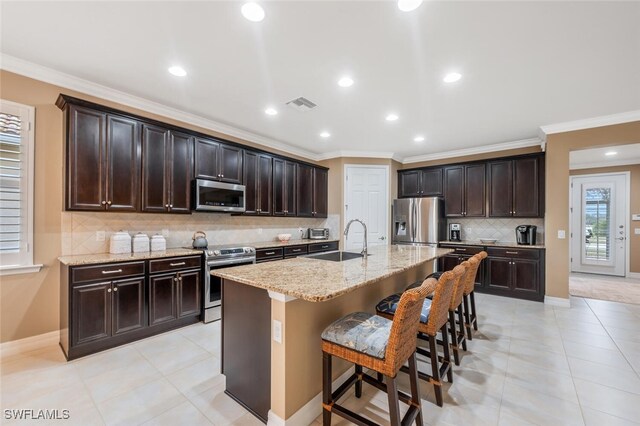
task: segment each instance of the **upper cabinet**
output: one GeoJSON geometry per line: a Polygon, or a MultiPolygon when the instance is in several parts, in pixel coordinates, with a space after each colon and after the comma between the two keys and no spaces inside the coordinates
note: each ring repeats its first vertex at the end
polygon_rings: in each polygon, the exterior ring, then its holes
{"type": "Polygon", "coordinates": [[[242,183],[243,161],[243,149],[234,146],[221,143],[211,139],[201,138],[195,138],[195,178],[200,178],[216,180],[232,183],[242,183]]]}
{"type": "Polygon", "coordinates": [[[140,163],[140,133],[137,121],[74,105],[69,105],[67,126],[66,209],[71,210],[94,210],[137,211],[139,202],[138,195],[140,163]]]}
{"type": "Polygon", "coordinates": [[[543,217],[543,189],[544,161],[542,156],[530,156],[514,159],[488,162],[489,217],[543,217]]]}
{"type": "Polygon", "coordinates": [[[316,217],[326,218],[328,215],[328,172],[326,169],[314,168],[313,179],[313,216],[316,217]]]}
{"type": "Polygon", "coordinates": [[[276,216],[296,216],[296,163],[282,159],[276,158],[273,161],[273,214],[276,216]]]}
{"type": "Polygon", "coordinates": [[[444,185],[445,215],[448,217],[485,217],[485,163],[479,163],[477,164],[449,166],[444,168],[444,185]]]}
{"type": "Polygon", "coordinates": [[[272,190],[273,160],[271,156],[261,153],[249,151],[244,151],[244,161],[245,165],[244,169],[245,201],[246,210],[244,215],[271,215],[272,211],[272,190]]]}
{"type": "Polygon", "coordinates": [[[441,167],[432,168],[417,170],[403,171],[399,172],[398,179],[398,194],[399,198],[416,197],[442,196],[443,192],[443,171],[441,167]]]}
{"type": "Polygon", "coordinates": [[[297,188],[296,192],[297,200],[297,216],[308,217],[327,217],[328,211],[328,171],[323,169],[304,164],[297,164],[297,188]]]}

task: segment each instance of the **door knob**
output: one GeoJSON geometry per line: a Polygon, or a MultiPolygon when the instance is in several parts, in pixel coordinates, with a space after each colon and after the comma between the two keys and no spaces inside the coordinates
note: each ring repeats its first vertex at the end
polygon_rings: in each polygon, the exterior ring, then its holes
{"type": "Polygon", "coordinates": [[[617,238],[617,239],[621,241],[625,240],[625,237],[621,237],[617,238]]]}
{"type": "Polygon", "coordinates": [[[386,237],[385,236],[381,236],[380,238],[379,236],[379,240],[385,240],[386,237]]]}

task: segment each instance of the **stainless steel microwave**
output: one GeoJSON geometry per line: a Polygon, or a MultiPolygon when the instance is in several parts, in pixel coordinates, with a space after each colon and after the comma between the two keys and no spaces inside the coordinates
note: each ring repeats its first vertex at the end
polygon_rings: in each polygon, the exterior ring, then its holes
{"type": "Polygon", "coordinates": [[[216,181],[203,179],[197,179],[193,181],[193,201],[192,210],[201,211],[226,212],[245,212],[245,186],[243,185],[224,183],[216,181]]]}

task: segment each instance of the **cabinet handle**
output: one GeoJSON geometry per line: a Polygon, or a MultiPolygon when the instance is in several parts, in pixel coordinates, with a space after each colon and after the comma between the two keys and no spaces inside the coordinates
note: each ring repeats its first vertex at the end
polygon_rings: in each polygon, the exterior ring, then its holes
{"type": "Polygon", "coordinates": [[[465,248],[457,248],[454,250],[459,251],[465,252],[468,250],[465,248]]]}
{"type": "Polygon", "coordinates": [[[165,204],[165,208],[169,208],[169,204],[165,204]]]}
{"type": "Polygon", "coordinates": [[[173,208],[173,205],[171,204],[169,204],[169,208],[173,208]]]}
{"type": "Polygon", "coordinates": [[[516,251],[507,251],[504,253],[509,254],[513,254],[517,255],[519,253],[516,251]]]}
{"type": "Polygon", "coordinates": [[[120,273],[122,272],[122,269],[118,269],[116,270],[109,270],[111,271],[105,270],[101,271],[101,273],[105,275],[109,274],[120,273]]]}
{"type": "Polygon", "coordinates": [[[119,288],[115,287],[113,289],[114,292],[118,291],[118,289],[119,288]]]}
{"type": "Polygon", "coordinates": [[[106,292],[111,293],[112,289],[110,288],[106,290],[108,291],[106,292]]]}
{"type": "Polygon", "coordinates": [[[265,255],[273,255],[276,253],[274,252],[265,252],[265,255]]]}
{"type": "Polygon", "coordinates": [[[222,174],[219,176],[222,178],[224,178],[224,175],[222,174]]]}
{"type": "Polygon", "coordinates": [[[323,249],[329,248],[329,246],[328,245],[324,245],[320,247],[323,249]]]}
{"type": "Polygon", "coordinates": [[[174,267],[178,266],[182,266],[186,264],[185,262],[178,262],[174,263],[170,263],[170,266],[174,267]]]}
{"type": "Polygon", "coordinates": [[[111,206],[110,205],[113,203],[111,201],[107,201],[107,205],[111,206]]]}
{"type": "Polygon", "coordinates": [[[299,252],[302,250],[300,249],[293,249],[292,252],[299,252]]]}
{"type": "Polygon", "coordinates": [[[102,205],[106,205],[106,201],[102,201],[101,203],[102,205]]]}

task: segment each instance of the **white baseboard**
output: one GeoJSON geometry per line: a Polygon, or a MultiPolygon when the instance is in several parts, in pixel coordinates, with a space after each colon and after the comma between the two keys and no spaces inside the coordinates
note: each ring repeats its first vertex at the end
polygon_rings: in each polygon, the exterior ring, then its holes
{"type": "MultiPolygon", "coordinates": [[[[267,426],[307,426],[314,422],[317,417],[322,414],[322,393],[319,393],[290,417],[286,420],[281,418],[270,410],[268,413],[268,417],[267,426]]],[[[333,383],[333,389],[335,389],[347,380],[353,373],[353,368],[349,368],[346,372],[336,379],[333,383]]]]}
{"type": "Polygon", "coordinates": [[[570,308],[570,299],[568,298],[561,298],[557,297],[545,296],[544,299],[544,303],[553,306],[568,308],[570,308]]]}
{"type": "Polygon", "coordinates": [[[626,275],[627,278],[638,279],[640,279],[640,273],[632,272],[628,272],[626,275]]]}
{"type": "Polygon", "coordinates": [[[28,352],[57,344],[59,340],[60,330],[54,331],[22,339],[0,343],[0,358],[28,352]]]}

